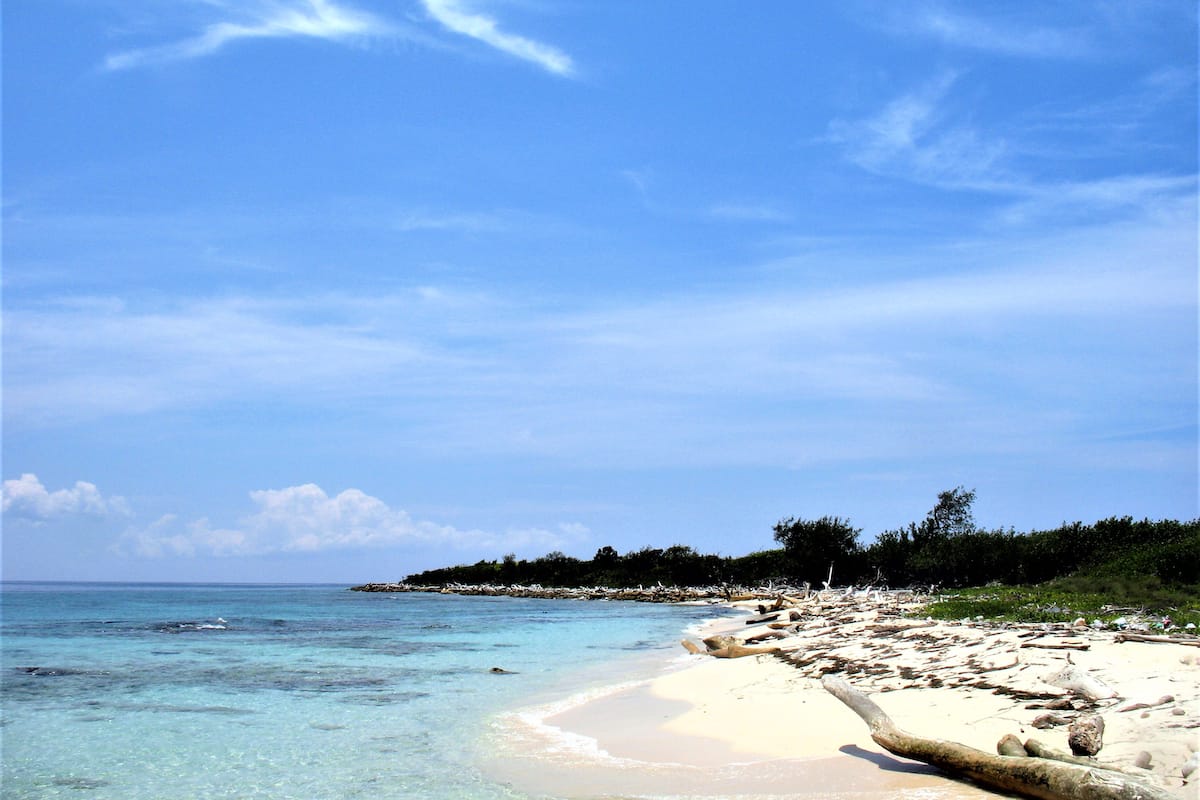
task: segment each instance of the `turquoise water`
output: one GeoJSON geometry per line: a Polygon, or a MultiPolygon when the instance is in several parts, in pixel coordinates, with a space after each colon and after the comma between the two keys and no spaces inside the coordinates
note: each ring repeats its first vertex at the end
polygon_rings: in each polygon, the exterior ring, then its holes
{"type": "Polygon", "coordinates": [[[669,658],[683,629],[722,612],[711,607],[350,592],[341,586],[7,584],[0,594],[2,798],[74,798],[136,800],[223,798],[461,798],[465,800],[525,797],[488,779],[477,766],[497,728],[489,722],[504,711],[614,680],[614,657],[630,678],[669,658]],[[492,674],[493,666],[516,674],[492,674]]]}

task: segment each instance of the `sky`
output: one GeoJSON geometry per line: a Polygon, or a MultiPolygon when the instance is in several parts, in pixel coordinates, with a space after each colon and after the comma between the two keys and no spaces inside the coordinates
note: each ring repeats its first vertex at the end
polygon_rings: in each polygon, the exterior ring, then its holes
{"type": "Polygon", "coordinates": [[[769,548],[780,518],[840,516],[862,529],[862,541],[924,517],[943,489],[974,488],[978,525],[1024,531],[1112,517],[1197,518],[1197,8],[1191,1],[965,2],[927,0],[727,3],[555,0],[14,0],[3,13],[3,579],[12,580],[367,582],[479,559],[679,545],[734,556],[769,548]]]}

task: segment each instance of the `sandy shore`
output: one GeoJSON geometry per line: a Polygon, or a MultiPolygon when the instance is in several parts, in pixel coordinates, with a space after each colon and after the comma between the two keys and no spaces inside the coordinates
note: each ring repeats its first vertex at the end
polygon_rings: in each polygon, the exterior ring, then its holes
{"type": "Polygon", "coordinates": [[[768,636],[780,653],[726,660],[693,654],[654,678],[519,713],[502,722],[505,747],[488,769],[493,776],[525,792],[563,798],[672,797],[809,797],[881,800],[900,797],[961,799],[999,796],[920,764],[893,757],[874,744],[860,719],[819,686],[820,675],[835,671],[875,699],[900,727],[920,736],[958,741],[991,753],[1004,733],[1037,740],[1067,752],[1067,721],[1085,713],[1100,713],[1106,726],[1099,760],[1131,768],[1141,752],[1149,753],[1151,779],[1183,798],[1199,798],[1200,771],[1185,785],[1179,769],[1200,745],[1200,648],[1168,643],[1119,642],[1113,632],[1063,626],[1011,626],[934,622],[904,617],[894,600],[859,597],[807,601],[770,622],[747,626],[744,619],[723,620],[702,635],[768,636]],[[1109,687],[1114,696],[1088,704],[1045,681],[1069,662],[1109,687]],[[1044,715],[1054,716],[1049,727],[1033,726],[1044,715]]]}

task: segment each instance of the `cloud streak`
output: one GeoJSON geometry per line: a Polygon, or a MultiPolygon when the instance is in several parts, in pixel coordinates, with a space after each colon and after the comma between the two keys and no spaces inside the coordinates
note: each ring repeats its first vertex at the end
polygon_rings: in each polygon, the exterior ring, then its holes
{"type": "Polygon", "coordinates": [[[1091,55],[1095,47],[1086,31],[1074,28],[1069,29],[1040,26],[1021,26],[950,10],[943,5],[920,7],[916,13],[895,13],[892,29],[934,39],[955,47],[1014,57],[1049,59],[1072,59],[1091,55]]]}
{"type": "MultiPolygon", "coordinates": [[[[378,429],[416,457],[515,455],[610,465],[791,463],[799,457],[811,463],[903,451],[919,430],[929,432],[921,448],[1004,446],[1037,430],[1041,447],[1068,447],[1067,432],[1177,425],[1172,409],[1195,394],[1185,372],[1195,315],[1194,200],[1171,216],[1004,241],[997,237],[922,247],[913,253],[867,253],[863,242],[822,252],[822,268],[830,281],[675,293],[664,297],[546,306],[530,298],[468,294],[430,286],[389,295],[344,294],[209,298],[160,307],[78,301],[9,307],[5,319],[7,425],[16,431],[185,410],[198,420],[229,403],[267,402],[280,409],[354,407],[358,434],[378,429]],[[922,264],[922,277],[879,278],[911,268],[910,260],[922,264]],[[875,277],[862,280],[864,259],[875,277]]],[[[217,527],[185,539],[198,547],[217,527]]]]}
{"type": "Polygon", "coordinates": [[[119,52],[108,56],[103,63],[106,69],[114,71],[201,57],[215,53],[229,44],[240,40],[272,38],[306,38],[333,41],[342,41],[366,36],[383,34],[389,30],[388,26],[372,15],[325,0],[306,0],[289,4],[259,4],[243,10],[248,18],[240,22],[222,21],[209,25],[198,35],[168,44],[119,52]]]}
{"type": "Polygon", "coordinates": [[[421,0],[428,14],[448,30],[472,38],[509,55],[532,63],[553,74],[569,78],[575,72],[572,58],[558,48],[518,35],[502,31],[495,19],[482,13],[468,9],[460,0],[421,0]]]}

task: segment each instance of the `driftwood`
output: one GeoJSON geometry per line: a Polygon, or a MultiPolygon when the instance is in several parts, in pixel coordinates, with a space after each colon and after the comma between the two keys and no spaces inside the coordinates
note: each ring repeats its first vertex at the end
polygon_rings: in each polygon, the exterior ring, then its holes
{"type": "MultiPolygon", "coordinates": [[[[1075,755],[1054,749],[1038,740],[1030,738],[1023,745],[1029,756],[1093,768],[1097,768],[1142,778],[1147,775],[1143,768],[1139,770],[1132,770],[1109,763],[1103,763],[1091,758],[1075,755]]],[[[1149,754],[1146,753],[1146,764],[1149,765],[1149,754]]],[[[1136,759],[1135,766],[1139,766],[1136,759]]]]}
{"type": "Polygon", "coordinates": [[[997,753],[1002,756],[1017,757],[1024,757],[1029,755],[1025,748],[1018,738],[1012,734],[1005,734],[999,741],[997,745],[997,753]]]}
{"type": "Polygon", "coordinates": [[[1029,641],[1021,644],[1021,648],[1059,649],[1062,650],[1075,650],[1086,651],[1090,649],[1090,645],[1086,643],[1056,642],[1043,642],[1029,641]]]}
{"type": "Polygon", "coordinates": [[[1150,643],[1167,643],[1183,645],[1187,646],[1200,647],[1200,639],[1192,638],[1180,638],[1168,636],[1164,636],[1148,635],[1122,632],[1115,635],[1115,641],[1119,643],[1128,641],[1150,643]]]}
{"type": "Polygon", "coordinates": [[[1146,709],[1168,704],[1175,701],[1174,695],[1164,695],[1157,701],[1153,703],[1136,702],[1118,709],[1118,713],[1128,712],[1130,711],[1146,709]]]}
{"type": "Polygon", "coordinates": [[[704,650],[690,640],[685,639],[680,642],[687,651],[694,655],[707,655],[718,658],[738,658],[756,655],[769,655],[779,653],[781,648],[773,647],[747,647],[736,643],[732,643],[713,649],[704,650]]]}
{"type": "Polygon", "coordinates": [[[882,709],[865,695],[853,688],[841,678],[827,676],[822,679],[823,687],[849,707],[868,725],[872,739],[883,748],[896,755],[924,762],[987,787],[1042,800],[1177,800],[1175,796],[1158,787],[1122,773],[1097,766],[1083,766],[1044,759],[994,755],[954,742],[916,737],[899,729],[882,709]]]}

